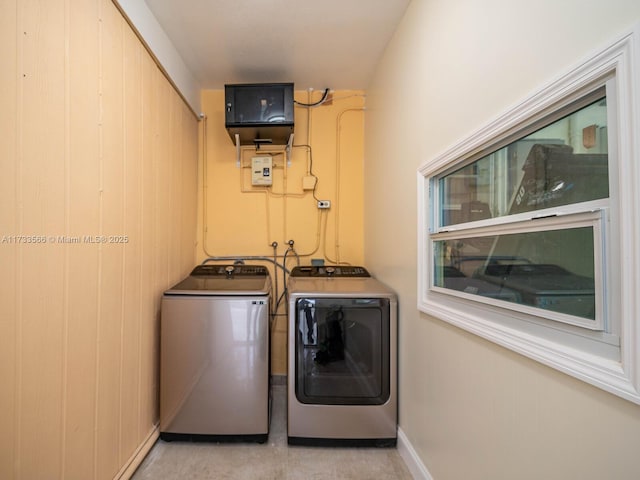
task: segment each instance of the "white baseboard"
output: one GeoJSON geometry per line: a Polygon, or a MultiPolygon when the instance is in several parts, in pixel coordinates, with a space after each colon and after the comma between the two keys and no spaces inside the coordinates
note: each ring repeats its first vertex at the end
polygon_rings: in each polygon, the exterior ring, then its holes
{"type": "Polygon", "coordinates": [[[401,428],[398,428],[398,437],[397,450],[415,480],[434,480],[430,473],[420,458],[401,428]]]}

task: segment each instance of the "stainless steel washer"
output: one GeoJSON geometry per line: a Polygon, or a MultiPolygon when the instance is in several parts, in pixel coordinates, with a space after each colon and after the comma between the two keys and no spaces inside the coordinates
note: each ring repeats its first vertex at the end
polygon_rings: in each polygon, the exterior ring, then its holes
{"type": "Polygon", "coordinates": [[[397,437],[397,297],[391,290],[371,277],[363,267],[340,266],[332,267],[294,267],[288,283],[289,302],[288,381],[288,443],[295,444],[395,446],[397,437]]]}
{"type": "Polygon", "coordinates": [[[271,284],[268,270],[262,266],[236,265],[200,265],[195,268],[188,277],[164,293],[162,300],[161,317],[160,437],[164,440],[188,439],[193,440],[225,440],[238,439],[266,441],[269,429],[269,364],[269,311],[271,284]]]}

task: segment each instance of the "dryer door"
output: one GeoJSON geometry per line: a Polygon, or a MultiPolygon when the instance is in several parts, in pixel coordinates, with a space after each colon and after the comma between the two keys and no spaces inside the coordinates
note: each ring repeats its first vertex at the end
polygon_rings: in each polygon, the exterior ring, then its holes
{"type": "Polygon", "coordinates": [[[304,404],[343,405],[382,405],[388,400],[390,393],[390,306],[387,298],[321,298],[307,297],[298,299],[296,303],[296,383],[295,387],[297,399],[304,404]]]}

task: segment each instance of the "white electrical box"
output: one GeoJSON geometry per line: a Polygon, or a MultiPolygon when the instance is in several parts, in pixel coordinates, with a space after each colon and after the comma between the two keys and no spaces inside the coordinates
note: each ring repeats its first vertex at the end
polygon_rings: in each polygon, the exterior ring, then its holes
{"type": "Polygon", "coordinates": [[[261,157],[252,157],[252,162],[251,166],[252,170],[252,185],[272,185],[272,156],[263,156],[261,157]]]}
{"type": "Polygon", "coordinates": [[[302,178],[302,186],[303,190],[314,190],[316,185],[317,179],[315,176],[311,175],[307,175],[302,178]]]}

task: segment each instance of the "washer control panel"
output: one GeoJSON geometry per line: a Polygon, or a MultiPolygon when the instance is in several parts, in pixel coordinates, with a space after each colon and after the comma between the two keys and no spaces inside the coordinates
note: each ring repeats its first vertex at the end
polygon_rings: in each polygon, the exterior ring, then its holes
{"type": "Polygon", "coordinates": [[[263,266],[251,265],[212,265],[207,264],[196,266],[191,273],[192,276],[220,276],[225,277],[248,276],[267,276],[268,272],[267,268],[263,266]]]}
{"type": "Polygon", "coordinates": [[[328,278],[332,277],[347,278],[370,277],[370,275],[364,267],[358,266],[302,266],[294,267],[290,275],[292,277],[319,277],[328,278]]]}

